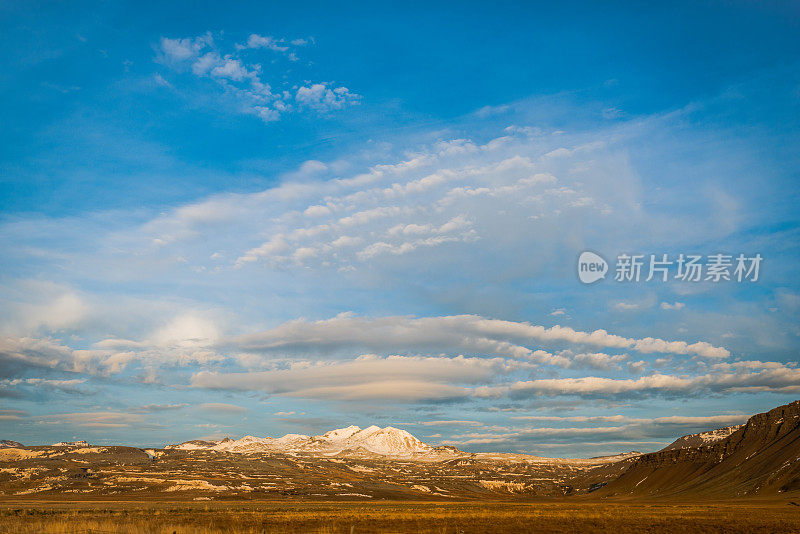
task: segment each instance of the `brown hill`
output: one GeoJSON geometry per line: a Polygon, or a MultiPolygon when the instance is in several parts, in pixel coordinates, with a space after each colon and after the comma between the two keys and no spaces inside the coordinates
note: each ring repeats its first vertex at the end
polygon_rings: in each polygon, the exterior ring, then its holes
{"type": "Polygon", "coordinates": [[[752,417],[740,428],[725,438],[698,447],[670,448],[637,457],[622,475],[596,493],[601,496],[720,498],[751,496],[766,496],[789,492],[800,492],[800,400],[752,417]]]}

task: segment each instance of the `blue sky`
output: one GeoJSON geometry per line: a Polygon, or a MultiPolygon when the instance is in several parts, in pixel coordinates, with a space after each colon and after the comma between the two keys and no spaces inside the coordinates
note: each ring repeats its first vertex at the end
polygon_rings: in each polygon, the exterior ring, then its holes
{"type": "Polygon", "coordinates": [[[301,9],[281,4],[10,3],[0,4],[0,251],[0,432],[3,438],[39,444],[77,437],[95,442],[158,445],[200,437],[317,433],[351,424],[399,426],[432,443],[566,457],[658,448],[680,434],[742,422],[749,415],[795,399],[800,391],[797,182],[800,83],[799,12],[793,3],[680,3],[645,7],[624,3],[403,4],[399,6],[307,4],[301,9]],[[614,262],[622,254],[760,254],[764,259],[757,282],[614,282],[614,262]],[[578,282],[575,260],[583,250],[594,250],[609,260],[612,276],[589,286],[578,282]]]}

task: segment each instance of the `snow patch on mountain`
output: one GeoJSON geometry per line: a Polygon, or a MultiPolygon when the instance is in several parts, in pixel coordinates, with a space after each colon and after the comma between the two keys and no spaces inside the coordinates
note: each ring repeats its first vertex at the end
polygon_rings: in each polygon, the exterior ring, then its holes
{"type": "Polygon", "coordinates": [[[369,451],[378,454],[388,455],[407,454],[419,454],[430,453],[434,448],[422,442],[406,431],[392,427],[381,428],[375,427],[371,427],[355,434],[350,438],[360,446],[369,451]]]}
{"type": "Polygon", "coordinates": [[[352,425],[345,428],[332,430],[325,433],[319,438],[329,441],[338,441],[350,438],[353,435],[363,430],[359,426],[352,425]]]}
{"type": "Polygon", "coordinates": [[[743,425],[732,426],[705,432],[683,436],[672,443],[663,449],[664,450],[691,448],[709,445],[726,438],[741,428],[743,425]]]}

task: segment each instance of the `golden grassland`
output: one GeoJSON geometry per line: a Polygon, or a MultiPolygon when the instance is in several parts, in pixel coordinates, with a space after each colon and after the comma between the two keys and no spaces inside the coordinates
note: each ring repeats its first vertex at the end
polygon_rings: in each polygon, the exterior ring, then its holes
{"type": "Polygon", "coordinates": [[[0,501],[0,533],[118,533],[127,534],[252,533],[335,533],[352,534],[381,533],[460,534],[495,533],[613,532],[617,534],[674,532],[689,533],[773,533],[800,532],[800,507],[787,501],[753,501],[709,503],[603,502],[470,503],[402,502],[145,502],[80,501],[74,502],[30,501],[0,501]]]}

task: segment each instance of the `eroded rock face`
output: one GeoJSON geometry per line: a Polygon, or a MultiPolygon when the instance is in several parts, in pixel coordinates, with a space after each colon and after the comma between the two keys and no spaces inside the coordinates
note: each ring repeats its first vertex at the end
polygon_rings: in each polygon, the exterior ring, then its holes
{"type": "Polygon", "coordinates": [[[731,435],[730,440],[736,447],[754,443],[766,443],[779,440],[797,431],[800,426],[800,400],[777,408],[765,413],[753,415],[738,433],[731,435]]]}
{"type": "Polygon", "coordinates": [[[800,487],[800,400],[764,413],[755,415],[727,436],[696,447],[670,448],[639,456],[625,473],[602,490],[606,495],[627,494],[657,496],[680,495],[736,496],[775,493],[800,487]]]}

